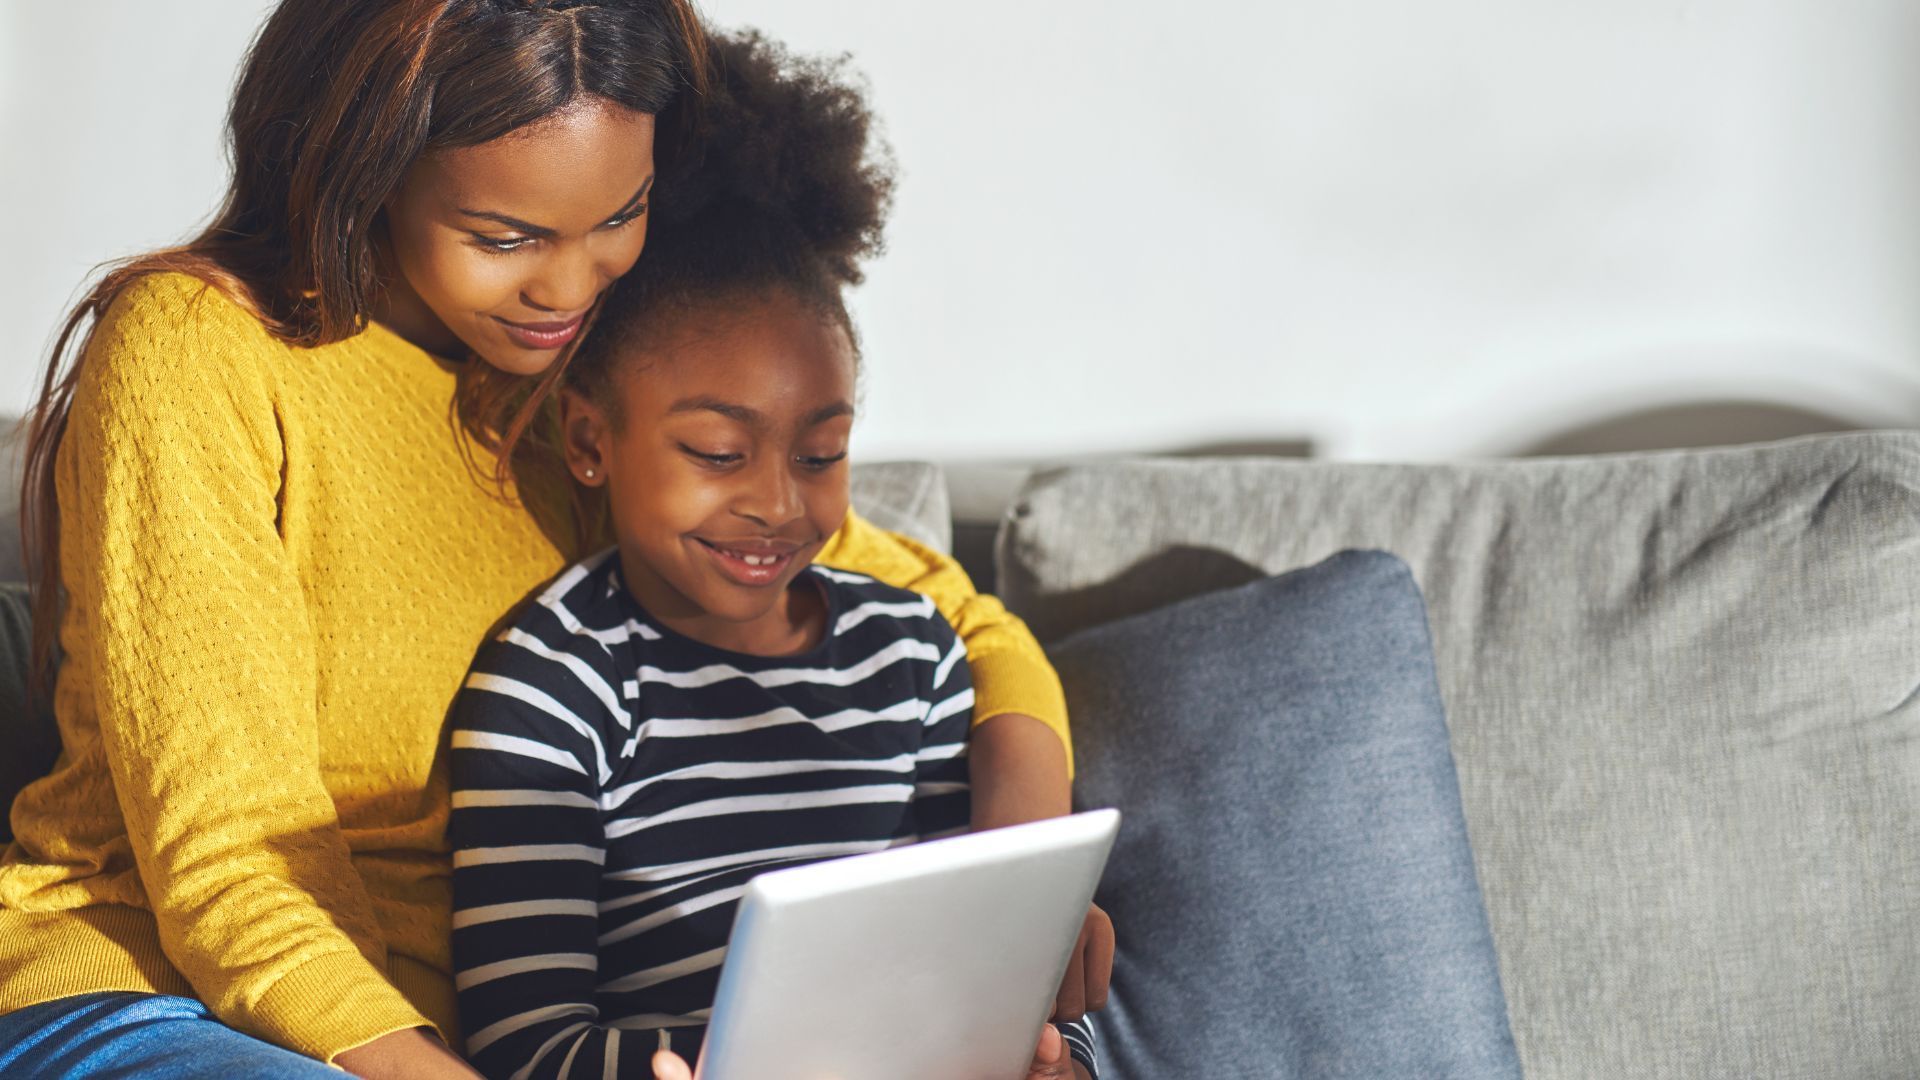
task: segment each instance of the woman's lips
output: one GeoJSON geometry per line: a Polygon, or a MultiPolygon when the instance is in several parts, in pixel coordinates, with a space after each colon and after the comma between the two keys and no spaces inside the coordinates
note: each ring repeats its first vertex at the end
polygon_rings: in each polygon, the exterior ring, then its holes
{"type": "Polygon", "coordinates": [[[799,549],[788,547],[773,549],[751,546],[730,547],[722,543],[700,539],[699,544],[707,551],[723,574],[739,584],[754,587],[772,585],[778,581],[795,559],[799,549]]]}
{"type": "Polygon", "coordinates": [[[531,323],[517,322],[494,316],[503,328],[509,338],[522,347],[537,350],[550,350],[562,347],[576,337],[585,319],[583,314],[562,321],[531,323]]]}

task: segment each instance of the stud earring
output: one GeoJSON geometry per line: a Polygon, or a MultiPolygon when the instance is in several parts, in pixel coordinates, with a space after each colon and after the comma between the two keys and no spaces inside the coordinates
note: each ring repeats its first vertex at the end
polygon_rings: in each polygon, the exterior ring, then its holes
{"type": "Polygon", "coordinates": [[[597,473],[595,469],[591,467],[588,467],[583,470],[584,478],[588,480],[592,480],[596,477],[597,473]]]}

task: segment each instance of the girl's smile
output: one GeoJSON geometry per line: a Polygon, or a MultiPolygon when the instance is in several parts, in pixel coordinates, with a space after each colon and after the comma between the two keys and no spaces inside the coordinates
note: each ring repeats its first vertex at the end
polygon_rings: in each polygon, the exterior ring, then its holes
{"type": "Polygon", "coordinates": [[[656,619],[688,637],[735,651],[770,655],[804,650],[820,633],[817,590],[790,587],[845,519],[849,502],[846,448],[852,424],[856,366],[852,342],[842,323],[780,289],[767,296],[727,296],[673,313],[671,320],[623,343],[608,390],[593,397],[571,389],[562,398],[562,425],[569,464],[580,483],[606,486],[627,588],[656,619]]]}

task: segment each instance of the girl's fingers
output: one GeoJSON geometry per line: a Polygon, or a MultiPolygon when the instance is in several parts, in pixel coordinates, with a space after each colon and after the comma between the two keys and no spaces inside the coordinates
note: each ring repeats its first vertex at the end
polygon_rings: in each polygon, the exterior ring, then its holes
{"type": "Polygon", "coordinates": [[[651,1060],[656,1080],[692,1080],[692,1071],[685,1061],[678,1055],[670,1051],[662,1050],[656,1052],[651,1060]]]}
{"type": "Polygon", "coordinates": [[[1085,952],[1087,943],[1084,932],[1075,946],[1065,976],[1057,994],[1053,1016],[1049,1019],[1069,1021],[1081,1019],[1086,1009],[1085,952]]]}
{"type": "Polygon", "coordinates": [[[1088,930],[1085,969],[1087,992],[1086,1007],[1090,1010],[1098,1010],[1106,1008],[1115,952],[1115,938],[1111,920],[1102,909],[1096,906],[1091,909],[1087,925],[1088,930]]]}

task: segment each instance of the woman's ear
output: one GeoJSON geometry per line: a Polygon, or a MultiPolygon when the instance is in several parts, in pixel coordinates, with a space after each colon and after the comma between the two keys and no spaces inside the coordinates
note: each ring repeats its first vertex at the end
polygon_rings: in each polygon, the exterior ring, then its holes
{"type": "Polygon", "coordinates": [[[605,409],[586,395],[572,389],[561,389],[559,403],[563,447],[568,469],[578,483],[591,487],[601,487],[606,481],[606,463],[611,457],[611,427],[605,409]]]}

